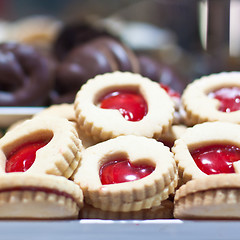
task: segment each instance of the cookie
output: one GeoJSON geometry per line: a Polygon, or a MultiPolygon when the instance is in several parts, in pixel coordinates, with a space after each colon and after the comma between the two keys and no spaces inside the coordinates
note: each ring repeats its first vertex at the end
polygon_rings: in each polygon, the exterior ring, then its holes
{"type": "Polygon", "coordinates": [[[54,116],[66,118],[67,120],[75,122],[76,120],[74,108],[73,104],[72,104],[62,103],[64,104],[60,104],[52,105],[44,109],[36,114],[35,114],[34,118],[36,116],[54,116]]]}
{"type": "Polygon", "coordinates": [[[87,133],[97,139],[105,140],[122,135],[138,135],[157,139],[165,132],[167,132],[172,123],[173,119],[174,107],[173,102],[166,92],[160,87],[158,83],[152,81],[137,74],[126,72],[115,72],[96,76],[95,78],[88,81],[80,90],[77,94],[74,104],[77,120],[80,128],[84,129],[87,133]]]}
{"type": "Polygon", "coordinates": [[[190,126],[200,123],[210,121],[224,121],[236,123],[240,124],[240,103],[239,99],[240,91],[240,72],[221,72],[223,73],[213,74],[208,76],[204,76],[194,81],[186,87],[183,93],[182,98],[182,102],[183,108],[185,112],[185,123],[190,126]]]}
{"type": "Polygon", "coordinates": [[[240,209],[239,205],[240,187],[240,174],[220,174],[218,175],[210,175],[205,177],[192,180],[188,182],[176,191],[174,206],[174,214],[175,218],[186,219],[240,219],[240,209]]]}
{"type": "Polygon", "coordinates": [[[183,135],[179,139],[175,141],[175,145],[172,149],[176,163],[177,163],[179,175],[179,183],[180,185],[190,180],[213,174],[228,173],[239,173],[240,171],[239,161],[240,157],[240,126],[237,124],[226,122],[205,122],[207,123],[198,124],[193,127],[187,129],[183,135]]]}
{"type": "Polygon", "coordinates": [[[75,184],[71,181],[61,176],[56,176],[44,174],[35,174],[9,173],[0,175],[0,219],[73,219],[78,217],[78,214],[83,205],[83,195],[81,190],[78,185],[75,184]]]}
{"type": "Polygon", "coordinates": [[[73,181],[80,185],[84,193],[84,197],[87,204],[105,211],[123,212],[136,211],[144,209],[149,209],[156,206],[160,206],[162,201],[168,199],[169,195],[173,193],[177,184],[177,171],[173,155],[166,146],[156,140],[140,136],[129,135],[127,136],[120,136],[95,145],[85,150],[82,154],[81,163],[73,176],[73,181]]]}
{"type": "Polygon", "coordinates": [[[6,133],[0,140],[0,172],[4,173],[7,172],[25,172],[37,174],[42,173],[46,174],[61,175],[69,178],[78,165],[81,153],[82,145],[75,128],[71,122],[63,118],[57,117],[37,117],[25,121],[6,133]]]}

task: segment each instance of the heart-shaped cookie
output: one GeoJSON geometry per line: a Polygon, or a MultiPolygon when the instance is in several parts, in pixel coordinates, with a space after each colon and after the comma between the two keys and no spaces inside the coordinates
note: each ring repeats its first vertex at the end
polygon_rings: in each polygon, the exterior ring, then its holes
{"type": "Polygon", "coordinates": [[[77,167],[80,157],[82,145],[74,125],[66,119],[58,117],[41,117],[39,116],[25,121],[6,133],[0,140],[0,172],[4,173],[7,172],[17,172],[40,173],[57,175],[61,175],[69,178],[77,167]]]}
{"type": "Polygon", "coordinates": [[[161,205],[161,202],[167,199],[171,193],[173,193],[177,184],[177,171],[173,155],[168,148],[161,143],[155,140],[140,136],[129,135],[127,136],[120,136],[95,145],[90,147],[83,152],[81,162],[73,177],[74,182],[79,184],[84,193],[85,200],[88,204],[106,211],[119,211],[123,212],[134,211],[138,211],[142,209],[147,209],[161,205]],[[104,182],[102,181],[111,180],[112,176],[114,181],[117,179],[117,182],[104,182]],[[147,170],[146,172],[139,175],[139,172],[147,170]],[[136,173],[132,174],[134,170],[138,169],[136,173]],[[120,169],[123,164],[124,168],[120,169]],[[113,165],[108,169],[111,164],[113,165]],[[105,174],[105,169],[107,169],[105,174]]]}

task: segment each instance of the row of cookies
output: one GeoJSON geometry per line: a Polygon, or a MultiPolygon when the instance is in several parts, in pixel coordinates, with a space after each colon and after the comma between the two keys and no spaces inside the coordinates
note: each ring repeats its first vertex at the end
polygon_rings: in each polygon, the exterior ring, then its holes
{"type": "Polygon", "coordinates": [[[181,138],[176,141],[172,149],[178,167],[179,175],[179,188],[176,192],[175,199],[175,207],[174,214],[176,218],[199,219],[239,219],[239,188],[240,184],[239,167],[239,161],[240,145],[239,132],[240,89],[240,72],[224,72],[202,77],[187,86],[182,96],[182,114],[185,124],[189,127],[181,138]]]}
{"type": "MultiPolygon", "coordinates": [[[[115,72],[97,76],[89,81],[81,88],[76,96],[74,104],[69,104],[49,107],[31,119],[12,127],[0,141],[2,165],[2,177],[15,175],[14,170],[19,171],[19,166],[14,166],[15,161],[12,152],[22,156],[18,151],[37,152],[35,157],[27,170],[20,170],[19,176],[41,175],[43,178],[53,174],[52,178],[61,178],[78,188],[80,197],[70,199],[77,205],[81,218],[128,219],[169,218],[173,217],[173,206],[175,218],[237,218],[237,211],[229,211],[236,208],[238,192],[238,133],[239,124],[233,123],[226,123],[222,119],[216,120],[206,119],[207,123],[195,122],[189,128],[190,117],[187,108],[194,100],[194,95],[189,104],[184,100],[190,88],[203,80],[197,80],[187,87],[182,97],[182,106],[176,108],[172,99],[160,85],[137,74],[126,72],[115,72]],[[221,162],[201,157],[202,152],[206,155],[206,148],[216,158],[226,157],[232,159],[223,166],[221,162]],[[178,108],[181,123],[185,125],[173,125],[178,108]],[[165,145],[170,140],[170,148],[175,140],[172,151],[165,145]],[[194,154],[198,154],[198,163],[194,154]],[[220,168],[218,173],[214,167],[220,168]],[[209,166],[208,170],[203,170],[209,166]]],[[[208,77],[219,79],[224,76],[227,83],[204,90],[207,100],[217,102],[208,94],[217,90],[226,88],[230,90],[238,85],[228,79],[239,77],[239,73],[225,73],[208,77]]],[[[26,187],[8,187],[7,191],[15,190],[19,191],[31,189],[53,194],[63,197],[70,196],[62,190],[50,190],[45,186],[34,186],[30,184],[26,187]]],[[[228,116],[229,112],[221,113],[228,116]]]]}

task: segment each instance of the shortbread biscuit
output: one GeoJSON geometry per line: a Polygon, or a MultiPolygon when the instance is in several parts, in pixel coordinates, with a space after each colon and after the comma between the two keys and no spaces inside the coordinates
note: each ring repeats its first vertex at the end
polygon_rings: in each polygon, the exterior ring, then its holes
{"type": "Polygon", "coordinates": [[[78,133],[78,135],[80,139],[82,142],[83,147],[86,148],[90,146],[94,145],[99,142],[95,140],[94,141],[93,137],[86,133],[83,129],[79,128],[77,123],[75,114],[74,105],[72,104],[62,103],[64,104],[53,105],[47,108],[36,114],[35,115],[34,117],[45,116],[54,116],[61,117],[65,118],[73,123],[78,133]]]}
{"type": "Polygon", "coordinates": [[[64,103],[62,104],[58,104],[52,105],[44,109],[38,113],[33,116],[56,116],[65,118],[70,121],[76,121],[75,113],[73,104],[70,104],[64,103]]]}
{"type": "Polygon", "coordinates": [[[0,175],[0,219],[70,219],[77,218],[79,211],[83,205],[83,195],[81,190],[78,185],[69,180],[64,177],[44,174],[35,174],[9,173],[0,175]]]}
{"type": "Polygon", "coordinates": [[[220,174],[218,175],[210,175],[203,178],[192,180],[187,183],[180,188],[176,191],[174,207],[174,214],[175,218],[186,219],[240,219],[240,202],[239,198],[240,194],[240,175],[236,174],[220,174]]]}
{"type": "Polygon", "coordinates": [[[80,219],[94,219],[115,220],[135,220],[156,219],[172,219],[173,217],[173,202],[169,200],[166,200],[162,202],[160,206],[153,207],[149,209],[145,209],[137,211],[124,212],[120,212],[104,211],[98,208],[94,208],[93,206],[86,204],[84,204],[84,206],[81,210],[79,215],[80,219]]]}
{"type": "MultiPolygon", "coordinates": [[[[24,122],[5,134],[0,140],[0,172],[4,173],[9,165],[9,158],[21,147],[28,144],[38,142],[46,142],[46,145],[37,150],[35,160],[26,172],[31,173],[41,173],[57,175],[61,175],[69,178],[78,165],[82,148],[82,144],[79,138],[76,130],[72,123],[65,119],[57,117],[36,117],[32,119],[24,121],[24,122]]],[[[18,155],[13,162],[17,161],[18,155]]],[[[15,172],[19,170],[11,170],[15,172]]]]}
{"type": "MultiPolygon", "coordinates": [[[[183,135],[179,139],[175,141],[175,145],[172,149],[176,163],[177,163],[179,176],[179,185],[181,185],[192,179],[200,178],[201,177],[205,177],[207,174],[200,169],[194,160],[191,153],[195,150],[204,147],[214,145],[230,146],[234,146],[240,148],[240,126],[237,124],[226,122],[205,122],[207,123],[198,124],[193,127],[187,129],[183,135]]],[[[240,162],[235,160],[232,164],[235,173],[240,173],[240,162]]],[[[209,164],[208,160],[205,164],[209,164]]]]}
{"type": "Polygon", "coordinates": [[[88,81],[80,90],[77,94],[74,105],[79,126],[95,138],[101,140],[105,140],[122,135],[138,135],[157,139],[165,132],[167,132],[173,121],[174,106],[173,102],[166,92],[166,91],[161,88],[159,84],[141,76],[140,75],[127,72],[115,72],[96,76],[95,78],[88,81]],[[120,90],[129,91],[129,90],[140,94],[145,100],[148,108],[147,113],[140,121],[129,121],[124,118],[118,109],[104,109],[100,107],[100,101],[106,94],[120,90]]]}
{"type": "Polygon", "coordinates": [[[87,149],[83,152],[80,166],[76,171],[73,177],[74,182],[79,184],[84,193],[85,201],[96,208],[99,208],[105,211],[125,212],[134,211],[138,211],[142,209],[148,209],[160,205],[162,201],[166,200],[170,194],[174,193],[178,178],[177,171],[173,155],[168,148],[161,143],[155,140],[140,136],[129,135],[127,136],[121,136],[98,144],[87,149]],[[130,181],[111,184],[102,184],[100,173],[101,166],[114,160],[115,161],[120,159],[127,159],[134,165],[145,165],[154,167],[154,170],[148,175],[137,180],[130,181]]]}
{"type": "Polygon", "coordinates": [[[221,72],[223,73],[208,75],[210,76],[204,76],[194,81],[186,87],[183,93],[182,98],[182,103],[185,113],[185,123],[190,126],[200,123],[210,121],[224,121],[236,123],[240,124],[240,111],[224,112],[219,110],[220,103],[217,99],[210,97],[211,93],[222,88],[240,87],[240,72],[221,72]]]}

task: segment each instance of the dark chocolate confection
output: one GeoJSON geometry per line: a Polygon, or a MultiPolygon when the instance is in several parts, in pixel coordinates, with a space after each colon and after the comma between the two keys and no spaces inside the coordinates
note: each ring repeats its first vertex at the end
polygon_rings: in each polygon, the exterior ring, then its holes
{"type": "Polygon", "coordinates": [[[68,103],[72,103],[74,101],[76,93],[87,80],[94,77],[99,74],[108,73],[106,72],[122,71],[139,72],[139,65],[138,60],[135,54],[129,49],[124,45],[118,41],[112,38],[106,37],[100,37],[85,44],[73,49],[65,60],[58,66],[56,76],[56,89],[54,94],[52,94],[52,103],[56,104],[62,101],[61,99],[67,99],[63,96],[68,94],[68,103]],[[72,94],[72,99],[69,99],[69,92],[73,93],[72,94]]]}
{"type": "Polygon", "coordinates": [[[2,43],[0,46],[0,106],[35,106],[46,105],[49,97],[49,93],[52,87],[54,82],[53,71],[53,65],[45,58],[38,53],[33,47],[21,44],[13,43],[2,43]]]}
{"type": "Polygon", "coordinates": [[[164,63],[162,63],[144,55],[139,55],[138,58],[141,70],[140,74],[145,77],[147,77],[154,81],[164,84],[168,86],[174,90],[180,93],[182,93],[183,90],[186,86],[188,81],[180,76],[173,68],[164,63]]]}
{"type": "Polygon", "coordinates": [[[95,27],[91,24],[84,21],[79,21],[81,22],[77,22],[66,24],[59,33],[54,43],[53,44],[53,53],[56,58],[61,61],[68,55],[70,51],[76,47],[81,45],[101,36],[110,36],[110,33],[109,33],[103,29],[102,29],[95,27]]]}
{"type": "Polygon", "coordinates": [[[186,81],[179,77],[173,69],[165,64],[159,62],[147,56],[142,55],[138,56],[130,49],[125,45],[116,39],[109,37],[98,37],[93,40],[74,48],[62,62],[58,65],[56,73],[56,85],[51,94],[51,104],[69,103],[73,103],[77,92],[86,81],[100,74],[117,71],[139,73],[144,76],[149,78],[154,81],[167,85],[176,91],[181,93],[186,84],[186,81]]]}

